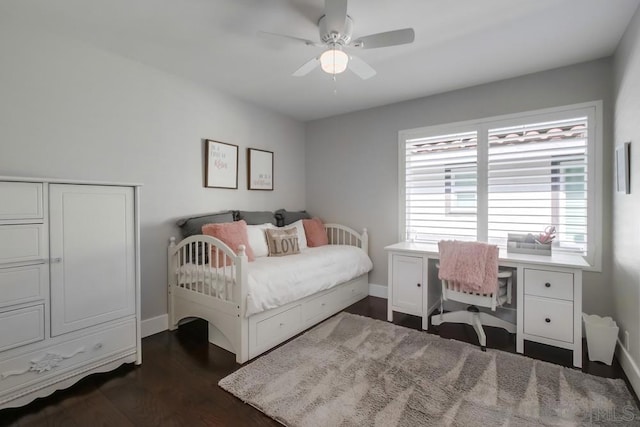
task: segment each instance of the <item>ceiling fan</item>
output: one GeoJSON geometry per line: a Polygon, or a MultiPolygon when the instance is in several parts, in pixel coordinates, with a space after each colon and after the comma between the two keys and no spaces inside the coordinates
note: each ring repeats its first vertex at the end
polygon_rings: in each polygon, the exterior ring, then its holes
{"type": "Polygon", "coordinates": [[[347,13],[347,0],[325,0],[324,15],[318,20],[319,34],[321,42],[316,42],[306,39],[280,34],[265,32],[261,33],[298,41],[310,46],[327,47],[322,53],[306,62],[291,75],[298,77],[305,76],[319,66],[325,72],[334,76],[343,72],[348,68],[355,74],[364,80],[372,77],[377,73],[374,69],[360,58],[346,53],[344,48],[351,48],[368,49],[386,47],[412,43],[415,37],[414,29],[410,28],[396,30],[368,35],[352,40],[352,35],[354,23],[352,19],[347,13]]]}

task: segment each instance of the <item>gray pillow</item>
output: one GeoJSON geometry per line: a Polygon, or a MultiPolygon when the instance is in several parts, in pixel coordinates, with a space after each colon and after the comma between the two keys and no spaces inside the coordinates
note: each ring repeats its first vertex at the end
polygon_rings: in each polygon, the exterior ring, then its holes
{"type": "Polygon", "coordinates": [[[276,217],[273,212],[269,211],[237,211],[236,220],[244,220],[249,225],[258,225],[268,223],[272,224],[277,225],[276,217]]]}
{"type": "Polygon", "coordinates": [[[207,224],[212,223],[221,223],[232,222],[234,221],[233,214],[230,210],[222,212],[194,217],[185,218],[178,220],[176,224],[180,227],[183,237],[186,238],[195,235],[202,234],[202,227],[207,224]]]}
{"type": "Polygon", "coordinates": [[[276,211],[275,215],[278,222],[277,225],[281,227],[282,226],[286,226],[291,224],[301,219],[312,219],[311,215],[304,210],[300,211],[287,211],[284,209],[280,209],[276,211]]]}

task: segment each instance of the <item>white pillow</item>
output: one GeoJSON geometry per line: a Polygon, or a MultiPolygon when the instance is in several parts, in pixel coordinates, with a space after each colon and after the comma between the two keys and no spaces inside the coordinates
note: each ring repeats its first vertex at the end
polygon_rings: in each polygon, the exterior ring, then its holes
{"type": "Polygon", "coordinates": [[[305,232],[302,219],[292,223],[282,228],[287,228],[296,227],[297,231],[298,237],[299,248],[301,251],[307,248],[307,241],[305,232]]]}
{"type": "Polygon", "coordinates": [[[268,256],[269,252],[265,233],[265,229],[269,229],[277,228],[276,226],[270,223],[264,223],[266,224],[254,225],[247,225],[247,230],[248,240],[249,244],[253,250],[255,257],[264,257],[268,256]]]}

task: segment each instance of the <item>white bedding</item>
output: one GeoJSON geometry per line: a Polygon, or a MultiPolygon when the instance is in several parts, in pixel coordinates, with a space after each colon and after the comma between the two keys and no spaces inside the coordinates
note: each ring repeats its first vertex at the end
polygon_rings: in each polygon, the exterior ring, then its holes
{"type": "MultiPolygon", "coordinates": [[[[247,317],[260,312],[281,306],[350,280],[368,272],[372,269],[372,262],[366,253],[359,248],[353,246],[339,245],[327,245],[319,247],[305,249],[299,254],[280,257],[259,257],[253,262],[248,263],[248,276],[247,317]]],[[[204,277],[205,284],[211,287],[211,276],[215,281],[215,274],[198,274],[199,277],[204,277]]],[[[186,272],[194,267],[186,265],[180,268],[179,272],[186,272]]],[[[230,267],[226,267],[226,272],[229,279],[230,267]]]]}

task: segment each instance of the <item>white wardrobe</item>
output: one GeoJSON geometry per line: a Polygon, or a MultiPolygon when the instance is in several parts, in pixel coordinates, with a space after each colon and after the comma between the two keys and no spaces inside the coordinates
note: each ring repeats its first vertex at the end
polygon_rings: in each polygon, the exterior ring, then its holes
{"type": "Polygon", "coordinates": [[[0,177],[0,408],[20,406],[72,384],[88,374],[111,370],[124,363],[141,363],[139,241],[138,208],[139,185],[104,184],[23,178],[0,177]]]}

